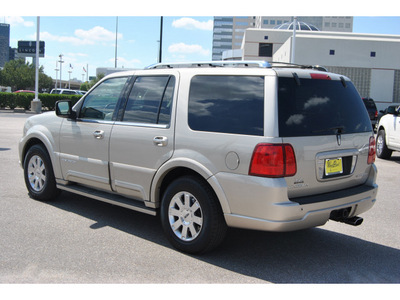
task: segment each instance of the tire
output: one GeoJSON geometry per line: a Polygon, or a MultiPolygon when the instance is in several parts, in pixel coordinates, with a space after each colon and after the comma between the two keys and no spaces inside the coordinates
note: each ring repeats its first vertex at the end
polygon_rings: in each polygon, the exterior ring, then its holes
{"type": "Polygon", "coordinates": [[[25,157],[24,162],[24,173],[25,183],[28,190],[30,196],[34,199],[44,201],[52,200],[59,194],[59,190],[57,188],[53,170],[50,158],[45,148],[41,145],[33,145],[28,151],[25,157]]]}
{"type": "Polygon", "coordinates": [[[217,247],[223,240],[226,234],[227,228],[219,202],[213,191],[208,184],[192,176],[178,178],[172,182],[166,190],[163,196],[161,206],[161,222],[167,238],[172,245],[177,249],[186,253],[197,254],[209,251],[217,247]]]}
{"type": "Polygon", "coordinates": [[[382,129],[378,131],[378,132],[376,144],[376,153],[378,158],[384,159],[388,159],[390,158],[392,154],[392,150],[388,149],[386,144],[385,131],[386,130],[382,129]]]}

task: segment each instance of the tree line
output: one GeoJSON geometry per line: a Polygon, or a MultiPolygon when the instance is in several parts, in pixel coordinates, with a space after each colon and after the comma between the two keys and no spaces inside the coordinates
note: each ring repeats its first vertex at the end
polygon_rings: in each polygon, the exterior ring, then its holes
{"type": "MultiPolygon", "coordinates": [[[[0,86],[11,86],[12,91],[21,90],[35,90],[35,65],[24,61],[24,59],[18,59],[16,60],[11,60],[5,63],[4,68],[0,72],[0,86]]],[[[42,90],[50,91],[53,86],[53,81],[51,77],[43,73],[43,65],[39,69],[39,91],[44,91],[42,90]]]]}
{"type": "MultiPolygon", "coordinates": [[[[5,63],[4,68],[0,72],[0,86],[7,86],[11,87],[12,91],[23,90],[30,90],[34,91],[35,87],[35,65],[31,63],[27,62],[23,59],[18,59],[16,60],[11,60],[5,63]]],[[[52,78],[44,73],[44,69],[42,65],[39,69],[39,92],[45,91],[50,92],[54,85],[52,78]]],[[[89,82],[84,82],[79,89],[87,91],[105,75],[100,73],[96,78],[96,79],[89,82]]]]}

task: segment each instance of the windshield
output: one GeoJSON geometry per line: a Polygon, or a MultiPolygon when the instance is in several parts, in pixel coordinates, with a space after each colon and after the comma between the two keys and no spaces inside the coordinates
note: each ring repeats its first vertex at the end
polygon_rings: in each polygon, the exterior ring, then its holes
{"type": "Polygon", "coordinates": [[[307,79],[301,79],[297,81],[292,77],[279,77],[278,101],[279,121],[279,132],[281,137],[313,136],[320,135],[329,135],[364,132],[372,131],[371,124],[363,103],[357,91],[352,83],[347,80],[345,86],[341,81],[329,80],[307,79]]]}

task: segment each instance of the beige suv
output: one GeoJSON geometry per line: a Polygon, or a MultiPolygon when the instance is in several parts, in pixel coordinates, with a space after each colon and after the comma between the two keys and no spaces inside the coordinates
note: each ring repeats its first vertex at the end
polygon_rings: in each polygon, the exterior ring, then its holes
{"type": "Polygon", "coordinates": [[[269,231],[289,231],[323,225],[330,219],[354,225],[361,225],[362,219],[358,215],[370,209],[375,203],[377,194],[375,158],[375,142],[371,125],[362,101],[354,86],[348,78],[312,67],[273,65],[263,62],[212,62],[181,65],[167,64],[156,65],[147,69],[113,74],[104,78],[72,107],[70,100],[57,102],[56,111],[28,118],[19,151],[27,188],[32,198],[45,201],[53,199],[61,190],[78,194],[153,215],[160,215],[165,234],[174,247],[184,252],[199,253],[213,249],[222,241],[228,226],[269,231]]]}

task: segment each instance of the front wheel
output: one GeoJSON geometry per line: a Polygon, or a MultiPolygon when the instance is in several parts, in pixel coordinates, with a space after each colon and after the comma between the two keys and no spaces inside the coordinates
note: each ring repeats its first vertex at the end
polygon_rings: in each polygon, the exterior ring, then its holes
{"type": "Polygon", "coordinates": [[[164,231],[168,239],[173,246],[179,250],[189,253],[203,253],[212,250],[221,243],[225,236],[227,228],[219,202],[212,190],[206,183],[192,176],[178,178],[172,182],[164,194],[161,205],[161,220],[164,231]]]}
{"type": "Polygon", "coordinates": [[[376,148],[377,146],[376,153],[378,158],[384,159],[388,159],[390,158],[392,154],[392,150],[388,149],[386,144],[385,131],[386,130],[380,129],[377,136],[376,148]]]}
{"type": "Polygon", "coordinates": [[[56,183],[50,158],[46,150],[43,146],[39,145],[33,145],[28,151],[25,157],[24,164],[24,173],[25,183],[31,197],[37,200],[47,201],[53,199],[58,195],[59,191],[56,187],[56,183]]]}

